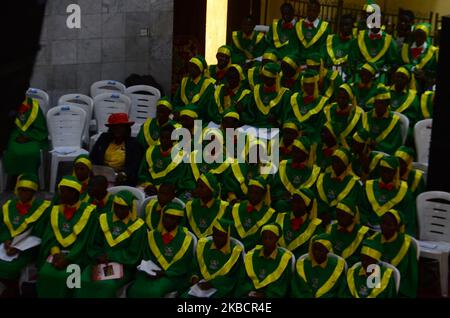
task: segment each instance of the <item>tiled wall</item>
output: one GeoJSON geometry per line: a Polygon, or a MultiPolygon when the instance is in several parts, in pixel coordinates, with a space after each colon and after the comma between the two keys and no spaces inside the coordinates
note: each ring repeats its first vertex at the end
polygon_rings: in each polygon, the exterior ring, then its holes
{"type": "Polygon", "coordinates": [[[173,0],[48,0],[41,40],[42,47],[35,66],[31,86],[49,91],[52,105],[56,103],[59,96],[69,93],[81,93],[88,94],[90,86],[93,82],[104,79],[124,81],[127,76],[133,73],[143,74],[150,74],[169,92],[171,83],[173,20],[173,0]],[[66,25],[66,21],[69,15],[66,11],[68,4],[78,4],[81,9],[81,29],[69,29],[66,25]],[[148,36],[141,36],[141,29],[148,29],[148,36]]]}

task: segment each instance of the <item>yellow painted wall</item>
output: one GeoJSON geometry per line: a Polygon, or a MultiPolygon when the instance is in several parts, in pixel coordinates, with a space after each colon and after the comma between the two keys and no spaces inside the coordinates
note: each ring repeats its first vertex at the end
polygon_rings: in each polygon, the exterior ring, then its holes
{"type": "Polygon", "coordinates": [[[208,0],[207,3],[206,21],[205,48],[205,58],[208,64],[209,65],[217,63],[216,56],[218,48],[226,42],[227,18],[228,0],[208,0]]]}

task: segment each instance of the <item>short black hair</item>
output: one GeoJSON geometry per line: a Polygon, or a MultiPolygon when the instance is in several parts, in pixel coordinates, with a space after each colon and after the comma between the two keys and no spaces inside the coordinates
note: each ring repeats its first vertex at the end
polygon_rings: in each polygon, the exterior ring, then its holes
{"type": "Polygon", "coordinates": [[[352,24],[355,20],[354,16],[351,14],[344,14],[343,16],[342,14],[341,21],[347,20],[351,20],[352,22],[352,24]]]}
{"type": "Polygon", "coordinates": [[[106,177],[103,175],[96,175],[91,178],[90,183],[91,185],[96,184],[102,184],[107,186],[108,185],[108,181],[106,177]]]}
{"type": "Polygon", "coordinates": [[[291,3],[287,2],[286,2],[282,4],[280,8],[281,12],[284,8],[287,8],[291,10],[292,11],[294,11],[294,8],[291,3]]]}

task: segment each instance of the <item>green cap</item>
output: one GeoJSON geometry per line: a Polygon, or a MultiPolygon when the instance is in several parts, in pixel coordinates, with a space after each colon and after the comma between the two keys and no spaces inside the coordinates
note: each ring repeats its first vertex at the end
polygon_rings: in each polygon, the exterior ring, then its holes
{"type": "Polygon", "coordinates": [[[415,157],[415,153],[413,149],[409,147],[405,146],[400,146],[395,153],[395,157],[399,158],[405,161],[406,162],[411,162],[413,161],[415,157]]]}
{"type": "Polygon", "coordinates": [[[248,186],[255,186],[260,188],[264,190],[266,190],[267,184],[267,180],[265,179],[261,176],[257,176],[252,179],[249,180],[249,182],[248,186]]]}
{"type": "Polygon", "coordinates": [[[268,62],[270,63],[265,64],[262,69],[261,74],[267,77],[272,78],[276,78],[280,72],[281,70],[279,64],[272,62],[268,62]]]}
{"type": "Polygon", "coordinates": [[[332,244],[332,240],[330,234],[325,233],[321,233],[323,234],[316,235],[311,239],[312,243],[313,243],[317,242],[322,244],[328,251],[332,253],[333,251],[332,244]]]}
{"type": "Polygon", "coordinates": [[[304,151],[305,153],[309,154],[311,149],[311,143],[310,139],[306,136],[301,136],[294,140],[293,145],[293,147],[295,147],[299,149],[304,151]]]}
{"type": "Polygon", "coordinates": [[[164,107],[170,110],[174,109],[173,108],[173,106],[170,100],[167,96],[164,96],[159,99],[157,103],[157,107],[160,107],[158,106],[164,107]]]}
{"type": "Polygon", "coordinates": [[[378,261],[380,261],[382,256],[383,248],[381,242],[378,240],[367,238],[362,243],[362,248],[360,254],[362,255],[366,255],[378,261]]]}
{"type": "Polygon", "coordinates": [[[220,47],[219,48],[217,52],[218,53],[224,54],[225,55],[229,57],[231,57],[232,53],[232,49],[231,46],[225,45],[224,45],[220,47]]]}
{"type": "Polygon", "coordinates": [[[68,176],[64,176],[61,180],[58,186],[58,189],[63,186],[71,188],[79,192],[81,192],[82,186],[81,184],[75,176],[69,175],[68,176]]]}
{"type": "Polygon", "coordinates": [[[220,194],[220,184],[216,176],[208,171],[200,176],[198,180],[200,180],[204,183],[205,183],[208,188],[212,191],[213,197],[218,197],[220,194]]]}
{"type": "Polygon", "coordinates": [[[295,53],[291,53],[287,55],[282,59],[282,62],[284,62],[291,66],[292,68],[296,70],[299,68],[300,62],[300,58],[299,54],[295,53]]]}
{"type": "Polygon", "coordinates": [[[209,68],[206,61],[204,57],[205,56],[200,55],[194,56],[196,57],[191,58],[189,62],[194,64],[198,66],[198,67],[202,73],[209,68]]]}
{"type": "Polygon", "coordinates": [[[307,69],[303,72],[302,73],[303,79],[308,78],[316,78],[316,76],[318,81],[319,79],[319,73],[315,70],[307,69]]]}
{"type": "Polygon", "coordinates": [[[191,118],[196,119],[199,117],[198,112],[198,106],[194,104],[189,104],[187,105],[182,107],[182,108],[180,111],[180,116],[187,116],[191,118]]]}
{"type": "Polygon", "coordinates": [[[262,56],[262,60],[269,60],[276,63],[279,59],[279,55],[277,50],[273,49],[267,49],[262,56]]]}
{"type": "Polygon", "coordinates": [[[354,140],[360,143],[366,143],[370,138],[370,134],[366,129],[362,128],[355,132],[353,136],[353,140],[354,140]]]}
{"type": "Polygon", "coordinates": [[[25,188],[30,189],[35,191],[39,190],[38,179],[37,175],[30,173],[24,173],[19,176],[16,183],[16,189],[21,188],[25,188]]]}
{"type": "Polygon", "coordinates": [[[114,196],[114,203],[125,206],[131,207],[133,206],[133,202],[136,198],[135,197],[131,192],[126,190],[124,190],[117,192],[114,196]]]}
{"type": "Polygon", "coordinates": [[[322,61],[322,55],[318,52],[315,52],[308,54],[306,60],[306,65],[311,66],[313,66],[320,65],[322,61]]]}
{"type": "Polygon", "coordinates": [[[179,202],[169,202],[163,209],[163,213],[166,214],[182,217],[184,216],[184,209],[179,202]]]}
{"type": "Polygon", "coordinates": [[[383,167],[384,167],[392,169],[398,169],[400,164],[399,163],[399,159],[394,156],[385,156],[381,159],[380,166],[383,167]]]}
{"type": "Polygon", "coordinates": [[[92,162],[89,156],[90,155],[84,154],[80,154],[82,155],[77,156],[74,161],[73,164],[74,166],[79,163],[83,164],[91,170],[92,170],[92,162]]]}

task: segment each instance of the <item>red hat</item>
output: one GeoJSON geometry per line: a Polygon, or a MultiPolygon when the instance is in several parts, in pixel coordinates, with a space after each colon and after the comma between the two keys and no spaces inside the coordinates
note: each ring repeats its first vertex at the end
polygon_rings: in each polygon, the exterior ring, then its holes
{"type": "Polygon", "coordinates": [[[120,125],[118,124],[130,125],[130,126],[134,124],[134,122],[130,122],[127,114],[125,113],[114,113],[109,116],[107,125],[106,123],[105,125],[108,127],[110,127],[112,125],[120,125]]]}

